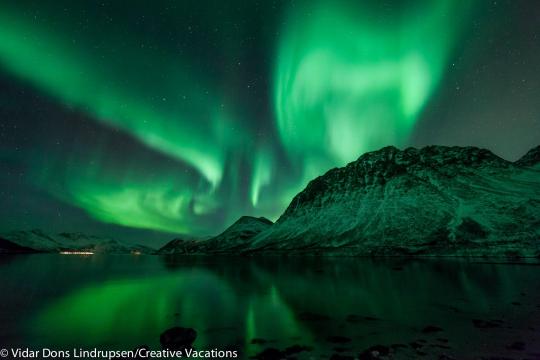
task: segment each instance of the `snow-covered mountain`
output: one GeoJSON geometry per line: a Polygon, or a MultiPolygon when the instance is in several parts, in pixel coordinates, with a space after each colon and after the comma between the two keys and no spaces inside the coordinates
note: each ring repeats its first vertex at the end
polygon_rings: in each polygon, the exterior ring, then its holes
{"type": "Polygon", "coordinates": [[[284,213],[272,227],[254,237],[251,244],[251,251],[299,253],[316,253],[349,255],[396,254],[457,255],[511,255],[538,256],[540,246],[540,176],[539,161],[540,147],[533,149],[517,162],[513,163],[502,159],[487,150],[470,147],[429,146],[422,149],[409,148],[401,151],[394,147],[388,147],[362,155],[359,159],[342,168],[333,169],[310,182],[307,187],[294,198],[284,213]]]}
{"type": "Polygon", "coordinates": [[[101,253],[130,253],[136,251],[142,253],[150,253],[155,250],[142,245],[128,245],[112,239],[83,234],[84,233],[70,233],[48,234],[40,230],[37,229],[29,231],[15,231],[3,235],[3,238],[22,247],[31,249],[42,252],[57,252],[65,250],[86,250],[101,253]]]}
{"type": "Polygon", "coordinates": [[[239,219],[222,233],[214,237],[207,240],[196,240],[174,239],[168,243],[157,252],[159,254],[198,254],[219,253],[224,252],[228,253],[237,252],[241,250],[250,248],[252,238],[264,230],[268,229],[272,225],[271,221],[263,217],[258,218],[249,216],[244,216],[239,219]]]}

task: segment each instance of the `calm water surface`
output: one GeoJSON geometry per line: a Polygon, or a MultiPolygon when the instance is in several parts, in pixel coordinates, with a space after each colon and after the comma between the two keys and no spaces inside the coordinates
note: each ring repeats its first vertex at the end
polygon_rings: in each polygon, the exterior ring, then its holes
{"type": "Polygon", "coordinates": [[[0,343],[1,347],[23,346],[33,348],[47,347],[54,348],[93,347],[128,350],[144,344],[159,350],[159,334],[175,325],[195,328],[199,334],[194,346],[198,349],[239,349],[246,358],[269,348],[283,349],[295,345],[307,346],[312,349],[294,355],[298,358],[330,358],[333,354],[356,355],[373,345],[387,345],[395,358],[437,358],[443,354],[460,359],[472,359],[493,356],[540,359],[540,266],[534,264],[496,262],[483,260],[422,260],[329,258],[200,258],[144,256],[95,256],[28,255],[0,257],[2,300],[0,307],[0,343]]]}

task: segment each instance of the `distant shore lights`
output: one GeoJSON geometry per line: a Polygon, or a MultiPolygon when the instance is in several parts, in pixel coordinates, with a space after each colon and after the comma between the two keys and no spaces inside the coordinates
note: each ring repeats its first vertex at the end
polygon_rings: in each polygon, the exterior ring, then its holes
{"type": "Polygon", "coordinates": [[[60,251],[60,254],[65,255],[92,255],[95,253],[91,251],[76,250],[78,251],[60,251]]]}

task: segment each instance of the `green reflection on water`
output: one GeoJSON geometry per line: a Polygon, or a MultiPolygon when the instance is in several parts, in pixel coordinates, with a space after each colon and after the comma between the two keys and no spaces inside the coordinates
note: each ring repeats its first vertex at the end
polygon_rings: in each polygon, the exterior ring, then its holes
{"type": "Polygon", "coordinates": [[[209,271],[201,270],[191,270],[184,272],[164,275],[142,279],[132,279],[113,281],[82,288],[53,303],[40,313],[35,322],[34,328],[38,335],[46,344],[81,344],[117,347],[119,344],[133,346],[147,344],[157,348],[160,333],[166,329],[175,325],[191,327],[199,330],[195,346],[202,349],[214,346],[218,343],[233,346],[238,345],[240,339],[265,338],[279,334],[289,336],[298,336],[308,331],[297,324],[292,312],[282,300],[275,287],[270,287],[268,291],[242,298],[224,281],[209,271]]]}
{"type": "Polygon", "coordinates": [[[152,261],[164,261],[169,272],[153,270],[88,285],[73,291],[42,308],[32,322],[34,338],[50,346],[106,346],[125,349],[145,344],[159,349],[159,334],[173,325],[195,328],[199,334],[194,347],[201,349],[226,348],[244,349],[251,355],[265,347],[250,343],[255,337],[269,341],[265,346],[283,348],[294,344],[311,345],[326,351],[336,345],[326,343],[328,336],[343,335],[353,339],[352,346],[362,348],[375,343],[394,343],[414,340],[420,330],[429,323],[445,327],[445,336],[465,345],[474,329],[471,325],[472,318],[493,318],[502,314],[510,321],[509,316],[514,316],[523,324],[528,320],[511,305],[525,288],[529,291],[539,272],[538,266],[475,264],[464,261],[374,261],[363,259],[256,259],[216,259],[202,263],[188,259],[174,260],[155,257],[152,261]],[[380,321],[346,322],[349,315],[380,318],[380,321]],[[329,320],[315,320],[304,314],[313,314],[329,320]]]}

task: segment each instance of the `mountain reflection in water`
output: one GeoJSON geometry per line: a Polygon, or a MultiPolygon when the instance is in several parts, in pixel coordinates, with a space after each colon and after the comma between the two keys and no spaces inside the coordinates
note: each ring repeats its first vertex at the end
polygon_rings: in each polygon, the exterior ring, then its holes
{"type": "Polygon", "coordinates": [[[100,256],[90,258],[63,258],[57,255],[31,255],[5,259],[0,265],[5,283],[7,300],[0,312],[2,342],[34,347],[98,347],[128,350],[143,344],[159,350],[159,334],[175,325],[194,328],[199,333],[194,345],[198,349],[239,349],[245,357],[259,353],[269,347],[284,349],[293,345],[307,346],[312,350],[299,353],[297,357],[319,355],[328,358],[334,353],[354,355],[371,346],[381,344],[388,346],[397,357],[407,358],[422,353],[437,355],[446,354],[458,357],[489,354],[516,353],[512,346],[516,341],[526,345],[525,352],[540,353],[540,345],[536,340],[540,326],[540,289],[538,283],[540,267],[535,264],[492,263],[469,260],[425,260],[330,258],[222,258],[100,256]],[[492,326],[482,326],[481,321],[492,322],[492,326]]]}

